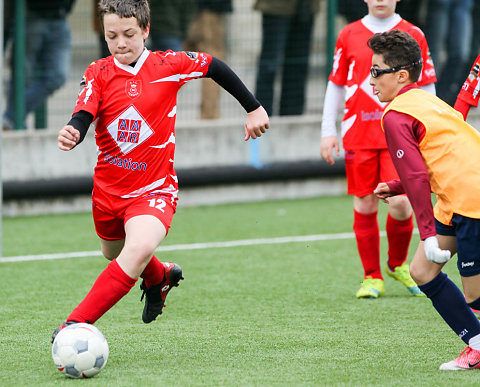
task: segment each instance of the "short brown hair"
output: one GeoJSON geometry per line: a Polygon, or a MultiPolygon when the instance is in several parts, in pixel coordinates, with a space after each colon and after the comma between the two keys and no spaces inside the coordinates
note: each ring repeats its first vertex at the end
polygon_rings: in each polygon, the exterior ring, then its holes
{"type": "Polygon", "coordinates": [[[422,66],[422,56],[420,47],[416,40],[408,33],[397,30],[390,30],[390,31],[374,34],[368,41],[368,46],[373,50],[374,54],[384,55],[383,56],[385,64],[391,67],[403,67],[410,66],[406,69],[409,73],[409,78],[412,82],[416,82],[421,74],[422,66]]]}
{"type": "Polygon", "coordinates": [[[98,9],[100,20],[103,27],[103,19],[106,14],[115,14],[122,18],[126,18],[135,17],[137,20],[140,27],[145,31],[150,23],[150,9],[148,0],[100,0],[98,4],[98,9]]]}

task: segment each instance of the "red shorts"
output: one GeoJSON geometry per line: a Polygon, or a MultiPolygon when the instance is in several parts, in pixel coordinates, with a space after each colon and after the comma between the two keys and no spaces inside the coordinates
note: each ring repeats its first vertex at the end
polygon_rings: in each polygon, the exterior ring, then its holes
{"type": "Polygon", "coordinates": [[[162,193],[154,194],[148,194],[141,197],[125,199],[108,200],[106,196],[98,190],[94,190],[92,197],[93,200],[92,207],[93,218],[97,235],[101,238],[107,240],[116,240],[125,238],[125,231],[124,226],[127,221],[135,216],[144,215],[152,215],[159,219],[165,227],[168,233],[176,207],[176,200],[170,195],[162,193]]]}
{"type": "Polygon", "coordinates": [[[349,195],[353,195],[358,197],[362,197],[373,193],[379,182],[385,182],[399,178],[389,153],[387,149],[376,149],[372,150],[365,150],[345,151],[345,164],[348,187],[347,191],[349,195]]]}

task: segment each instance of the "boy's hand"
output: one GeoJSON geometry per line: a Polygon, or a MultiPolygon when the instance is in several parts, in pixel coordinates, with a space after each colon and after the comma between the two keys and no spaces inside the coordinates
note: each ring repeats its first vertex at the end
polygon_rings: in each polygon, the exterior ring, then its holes
{"type": "Polygon", "coordinates": [[[335,162],[333,156],[333,151],[331,150],[335,149],[336,155],[339,156],[339,150],[340,152],[338,138],[335,136],[329,136],[322,138],[322,139],[320,147],[320,152],[322,159],[324,159],[328,164],[333,165],[335,162]]]}
{"type": "Polygon", "coordinates": [[[68,151],[72,149],[76,145],[80,138],[80,132],[71,125],[67,125],[62,128],[59,132],[58,139],[58,148],[64,151],[68,151]]]}
{"type": "Polygon", "coordinates": [[[269,127],[269,119],[268,115],[262,105],[253,111],[247,114],[247,119],[245,125],[245,142],[250,138],[255,139],[261,136],[263,132],[264,134],[269,127]]]}
{"type": "Polygon", "coordinates": [[[429,261],[441,264],[447,262],[451,257],[451,252],[448,250],[442,250],[439,248],[438,239],[434,236],[424,239],[424,248],[426,256],[429,261]]]}
{"type": "Polygon", "coordinates": [[[388,203],[388,202],[387,198],[392,196],[391,191],[387,183],[382,182],[378,184],[376,188],[373,192],[376,196],[376,197],[380,199],[386,203],[388,203]]]}

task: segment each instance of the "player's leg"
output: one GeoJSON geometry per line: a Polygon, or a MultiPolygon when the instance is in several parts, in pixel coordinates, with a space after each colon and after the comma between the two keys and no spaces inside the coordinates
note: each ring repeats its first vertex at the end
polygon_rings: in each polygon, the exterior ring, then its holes
{"type": "Polygon", "coordinates": [[[348,194],[354,196],[353,203],[354,217],[353,228],[355,235],[358,251],[364,271],[364,279],[359,290],[355,293],[357,298],[377,298],[384,294],[384,284],[380,266],[379,245],[380,247],[379,229],[377,217],[378,200],[373,194],[378,174],[378,163],[376,159],[376,151],[346,151],[345,156],[345,160],[348,189],[348,194]]]}
{"type": "MultiPolygon", "coordinates": [[[[105,313],[110,309],[124,296],[130,291],[150,260],[156,248],[166,235],[166,229],[160,220],[150,215],[142,215],[129,219],[125,225],[125,243],[117,258],[114,258],[99,276],[85,298],[73,311],[66,321],[88,322],[93,324],[105,313]]],[[[102,250],[106,250],[114,244],[107,242],[103,244],[102,250]]]]}
{"type": "MultiPolygon", "coordinates": [[[[399,195],[389,199],[387,220],[386,223],[386,231],[388,243],[388,259],[386,265],[386,274],[402,283],[413,296],[424,296],[410,275],[407,260],[408,251],[413,232],[413,212],[409,201],[406,195],[399,195]]],[[[399,178],[388,151],[386,150],[379,151],[380,173],[379,175],[380,181],[388,181],[399,178]]]]}
{"type": "MultiPolygon", "coordinates": [[[[459,357],[439,367],[443,370],[453,370],[475,368],[480,368],[480,327],[480,323],[469,307],[461,290],[441,270],[445,264],[438,264],[427,260],[424,249],[423,242],[420,242],[410,268],[412,276],[422,290],[431,301],[433,306],[448,325],[468,346],[459,357]],[[472,367],[467,364],[471,363],[472,367]]],[[[443,233],[437,236],[440,248],[450,250],[453,256],[457,251],[457,239],[454,235],[453,227],[444,225],[436,222],[437,233],[443,233]]],[[[465,272],[461,271],[462,278],[465,272]]],[[[459,253],[459,263],[461,258],[459,253]]]]}
{"type": "MultiPolygon", "coordinates": [[[[455,331],[463,339],[467,346],[458,357],[449,362],[442,364],[440,368],[446,370],[459,370],[476,368],[480,368],[480,323],[477,317],[472,313],[474,309],[480,309],[480,259],[477,254],[480,249],[480,219],[472,219],[455,214],[452,218],[452,224],[455,228],[457,239],[457,245],[458,253],[457,266],[461,276],[465,300],[462,296],[458,296],[458,302],[452,306],[454,315],[457,320],[456,324],[463,323],[455,331]]],[[[461,294],[460,290],[457,291],[461,294]]]]}
{"type": "MultiPolygon", "coordinates": [[[[480,235],[480,225],[478,220],[466,218],[468,222],[460,222],[459,229],[459,257],[467,257],[464,262],[463,258],[461,258],[457,261],[458,268],[463,270],[466,275],[462,276],[462,283],[465,297],[467,302],[477,316],[480,316],[480,281],[479,274],[476,274],[475,265],[480,265],[480,263],[469,258],[476,257],[480,248],[480,235]],[[466,223],[466,226],[462,225],[466,223]]],[[[456,221],[459,215],[454,215],[454,221],[456,221]]]]}
{"type": "MultiPolygon", "coordinates": [[[[158,284],[163,280],[165,271],[164,269],[163,262],[162,264],[154,254],[140,276],[145,282],[147,287],[158,284]]],[[[123,248],[126,239],[112,240],[108,240],[100,239],[101,241],[102,253],[107,259],[111,261],[119,256],[120,253],[123,248]]]]}
{"type": "MultiPolygon", "coordinates": [[[[123,259],[124,255],[120,256],[125,244],[126,227],[131,227],[135,222],[129,222],[128,220],[143,214],[149,214],[153,215],[153,219],[149,219],[154,223],[161,222],[160,231],[154,231],[154,235],[160,235],[160,240],[164,238],[173,216],[174,206],[170,198],[153,196],[134,201],[127,209],[125,213],[125,219],[127,219],[127,224],[123,227],[123,220],[117,222],[107,215],[98,210],[98,206],[94,210],[94,215],[96,215],[96,229],[100,236],[109,235],[122,239],[109,240],[101,237],[102,251],[106,258],[111,260],[117,258],[123,259]]],[[[140,275],[143,280],[141,286],[141,288],[147,296],[146,304],[144,314],[151,310],[155,302],[148,302],[153,298],[148,296],[153,293],[154,297],[158,292],[155,290],[161,286],[163,298],[158,301],[159,307],[156,309],[160,311],[150,318],[156,317],[162,310],[165,297],[169,290],[165,287],[167,282],[173,281],[172,286],[178,286],[178,281],[175,277],[182,277],[181,268],[176,264],[160,262],[156,256],[152,255],[150,259],[140,275]]],[[[153,251],[160,242],[154,242],[152,247],[147,248],[153,255],[153,251]]],[[[144,231],[140,227],[140,234],[146,235],[144,231]]],[[[134,232],[128,233],[135,240],[134,232]]],[[[149,232],[156,229],[149,226],[149,232]]]]}
{"type": "MultiPolygon", "coordinates": [[[[153,254],[155,249],[168,232],[175,210],[176,202],[173,197],[162,195],[151,195],[144,198],[139,199],[126,210],[125,217],[126,222],[125,227],[127,236],[123,253],[138,254],[139,250],[143,250],[143,259],[139,254],[136,259],[145,262],[138,267],[138,272],[143,279],[140,287],[143,291],[142,300],[145,296],[145,304],[142,315],[142,319],[145,323],[149,323],[162,313],[166,297],[171,289],[179,285],[179,281],[183,279],[182,270],[180,266],[174,263],[166,262],[160,262],[153,254]],[[161,236],[161,240],[150,245],[137,246],[142,235],[151,235],[148,239],[152,240],[156,237],[161,236]],[[162,224],[161,233],[153,231],[162,224]],[[136,230],[140,230],[140,238],[135,237],[136,230]],[[147,225],[147,230],[142,229],[147,225]],[[140,222],[139,228],[136,226],[140,222]]],[[[124,258],[122,255],[118,257],[122,262],[124,258]]],[[[130,258],[125,261],[131,262],[130,258]]]]}
{"type": "Polygon", "coordinates": [[[101,244],[101,250],[104,257],[110,261],[111,261],[116,258],[117,258],[123,248],[125,242],[125,238],[114,240],[107,240],[100,238],[101,244]]]}

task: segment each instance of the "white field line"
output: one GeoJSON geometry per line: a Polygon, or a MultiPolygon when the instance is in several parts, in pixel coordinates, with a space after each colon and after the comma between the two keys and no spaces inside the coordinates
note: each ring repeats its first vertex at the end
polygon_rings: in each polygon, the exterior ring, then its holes
{"type": "MultiPolygon", "coordinates": [[[[334,234],[323,234],[300,236],[292,236],[272,238],[266,238],[239,240],[219,242],[212,242],[185,244],[181,244],[165,246],[161,246],[156,249],[157,252],[176,251],[183,251],[203,249],[225,248],[243,246],[265,245],[270,244],[300,243],[305,242],[325,241],[347,239],[354,239],[354,233],[338,233],[334,234]]],[[[31,255],[6,257],[0,258],[0,263],[28,261],[47,260],[73,258],[78,258],[98,256],[102,256],[101,251],[82,251],[78,252],[31,255]]],[[[383,237],[387,234],[382,230],[379,235],[383,237]]],[[[416,229],[414,232],[419,233],[416,229]]]]}

